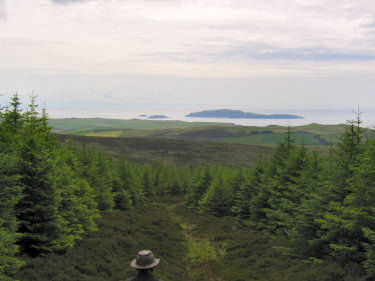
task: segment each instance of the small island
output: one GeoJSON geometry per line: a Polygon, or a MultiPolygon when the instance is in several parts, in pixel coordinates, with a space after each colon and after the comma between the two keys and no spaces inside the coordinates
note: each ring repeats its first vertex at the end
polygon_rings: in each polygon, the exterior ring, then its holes
{"type": "Polygon", "coordinates": [[[189,117],[212,118],[232,118],[253,119],[303,119],[305,118],[300,116],[289,114],[259,114],[247,112],[245,112],[238,110],[222,109],[218,109],[220,110],[208,110],[197,112],[191,113],[185,116],[185,117],[189,117]]]}
{"type": "Polygon", "coordinates": [[[152,115],[147,118],[152,119],[165,119],[170,117],[163,115],[162,115],[152,115]]]}

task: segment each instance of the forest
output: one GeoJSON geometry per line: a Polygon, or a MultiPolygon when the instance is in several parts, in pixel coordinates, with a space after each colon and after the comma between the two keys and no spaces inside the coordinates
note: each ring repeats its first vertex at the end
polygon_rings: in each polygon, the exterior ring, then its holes
{"type": "MultiPolygon", "coordinates": [[[[194,165],[179,166],[163,164],[140,164],[129,161],[124,153],[119,153],[116,157],[72,141],[60,142],[57,136],[51,133],[46,109],[39,109],[34,95],[27,106],[22,105],[19,96],[15,94],[1,111],[0,142],[0,280],[21,280],[22,271],[35,260],[51,255],[62,256],[72,252],[75,247],[94,233],[99,232],[104,218],[112,215],[114,221],[119,212],[134,212],[136,217],[147,206],[180,198],[191,215],[212,221],[224,219],[235,228],[270,241],[276,254],[286,260],[323,270],[321,276],[303,280],[375,280],[375,142],[373,131],[362,127],[360,114],[346,124],[344,132],[336,145],[331,145],[329,152],[323,154],[318,150],[308,150],[303,143],[296,145],[290,130],[274,150],[272,155],[260,157],[255,167],[226,167],[218,165],[194,165]]],[[[198,255],[211,255],[209,246],[203,244],[198,247],[205,252],[198,255]]],[[[179,223],[189,241],[190,234],[186,225],[179,223]]],[[[202,276],[189,275],[188,280],[202,280],[202,276]]],[[[257,280],[249,277],[239,277],[233,280],[257,280]]],[[[224,246],[221,255],[230,253],[224,246]]],[[[159,223],[168,229],[168,221],[159,223]]],[[[86,280],[119,280],[102,278],[86,280]]],[[[276,279],[267,280],[298,280],[294,279],[276,279]]],[[[230,280],[222,277],[216,280],[230,280]]]]}

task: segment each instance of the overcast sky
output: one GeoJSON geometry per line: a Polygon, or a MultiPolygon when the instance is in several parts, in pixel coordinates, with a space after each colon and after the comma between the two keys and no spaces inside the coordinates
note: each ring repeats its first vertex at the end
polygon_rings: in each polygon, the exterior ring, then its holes
{"type": "Polygon", "coordinates": [[[280,108],[303,107],[375,108],[375,0],[120,0],[0,0],[0,93],[4,98],[17,91],[22,96],[28,96],[33,90],[47,105],[59,107],[90,104],[129,104],[207,105],[211,108],[237,108],[276,107],[280,108]]]}

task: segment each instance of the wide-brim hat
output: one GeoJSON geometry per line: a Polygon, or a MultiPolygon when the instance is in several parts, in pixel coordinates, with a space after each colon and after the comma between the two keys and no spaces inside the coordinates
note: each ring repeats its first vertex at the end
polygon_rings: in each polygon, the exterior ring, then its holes
{"type": "Polygon", "coordinates": [[[130,264],[131,267],[138,269],[150,269],[155,267],[160,263],[160,259],[159,258],[155,258],[151,250],[144,250],[139,252],[138,253],[136,259],[133,260],[130,264]]]}

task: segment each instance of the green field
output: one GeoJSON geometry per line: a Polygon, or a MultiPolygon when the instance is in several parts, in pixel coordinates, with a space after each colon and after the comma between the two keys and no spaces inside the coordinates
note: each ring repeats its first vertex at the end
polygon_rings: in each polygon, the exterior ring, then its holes
{"type": "Polygon", "coordinates": [[[142,120],[138,119],[126,120],[115,119],[95,118],[68,118],[66,119],[50,119],[49,124],[53,127],[56,132],[63,132],[77,130],[97,130],[120,129],[152,130],[159,129],[184,128],[190,128],[208,126],[228,126],[235,125],[228,123],[202,122],[188,122],[168,120],[142,120]]]}
{"type": "MultiPolygon", "coordinates": [[[[243,126],[226,123],[215,123],[193,122],[173,121],[167,120],[163,121],[149,120],[122,120],[94,118],[86,119],[71,118],[69,119],[54,119],[50,120],[50,124],[53,128],[53,132],[58,134],[100,137],[125,137],[148,138],[161,138],[187,140],[210,141],[229,143],[261,145],[273,145],[278,144],[284,137],[289,128],[274,125],[263,127],[247,126],[243,126]]],[[[290,128],[297,144],[303,144],[313,146],[325,146],[337,143],[341,135],[345,129],[345,125],[332,125],[310,124],[307,125],[290,128]]]]}

